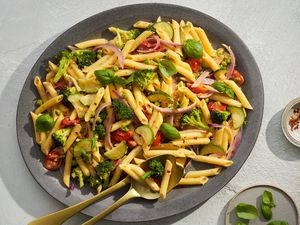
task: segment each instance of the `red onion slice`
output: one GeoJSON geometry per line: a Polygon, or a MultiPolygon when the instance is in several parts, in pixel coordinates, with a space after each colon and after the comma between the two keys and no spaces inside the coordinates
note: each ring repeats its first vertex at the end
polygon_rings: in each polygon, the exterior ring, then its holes
{"type": "Polygon", "coordinates": [[[196,103],[195,101],[194,103],[189,106],[184,108],[172,109],[168,108],[164,108],[157,106],[152,103],[150,103],[151,106],[158,111],[163,113],[174,114],[181,113],[185,113],[191,111],[194,107],[195,109],[196,103]]]}
{"type": "Polygon", "coordinates": [[[213,94],[215,93],[213,92],[208,92],[206,93],[201,93],[197,94],[198,98],[203,99],[208,98],[213,94]]]}
{"type": "Polygon", "coordinates": [[[115,116],[113,111],[112,109],[108,115],[108,120],[106,125],[106,129],[105,142],[109,148],[112,148],[113,146],[111,140],[111,136],[110,134],[112,125],[115,119],[115,116]]]}
{"type": "Polygon", "coordinates": [[[234,54],[232,50],[231,51],[231,47],[224,44],[223,45],[229,53],[230,54],[231,62],[231,63],[227,72],[225,76],[226,76],[227,79],[230,79],[234,70],[235,65],[236,61],[235,55],[234,54]]]}
{"type": "Polygon", "coordinates": [[[216,128],[220,128],[224,127],[224,125],[215,123],[209,123],[211,124],[207,124],[211,127],[216,128]]]}
{"type": "Polygon", "coordinates": [[[101,111],[106,107],[111,105],[111,102],[106,102],[108,103],[101,104],[96,111],[93,122],[92,127],[93,132],[95,129],[97,119],[101,111]]]}
{"type": "Polygon", "coordinates": [[[240,143],[242,138],[243,132],[243,127],[241,127],[237,133],[235,137],[233,142],[231,143],[229,148],[227,152],[227,157],[225,158],[230,159],[234,156],[234,155],[236,151],[236,150],[240,143]]]}
{"type": "Polygon", "coordinates": [[[137,52],[142,53],[149,53],[153,52],[159,48],[160,44],[160,40],[158,36],[156,35],[154,35],[150,38],[146,40],[149,42],[150,42],[154,41],[154,45],[153,46],[155,47],[150,46],[153,47],[146,50],[139,50],[138,48],[137,52]]]}
{"type": "Polygon", "coordinates": [[[68,45],[67,48],[72,51],[75,51],[79,49],[78,47],[72,45],[68,45]]]}
{"type": "Polygon", "coordinates": [[[208,75],[209,77],[209,72],[207,71],[202,71],[200,75],[192,85],[191,87],[197,87],[201,84],[202,84],[204,80],[208,75]]]}
{"type": "Polygon", "coordinates": [[[101,44],[99,45],[94,47],[93,50],[95,51],[99,49],[100,48],[106,48],[110,50],[111,50],[116,53],[118,58],[118,63],[119,65],[123,70],[124,66],[124,57],[121,50],[116,46],[112,44],[101,44]]]}
{"type": "Polygon", "coordinates": [[[183,46],[183,44],[179,43],[171,42],[160,39],[160,42],[165,45],[174,46],[183,46]]]}
{"type": "Polygon", "coordinates": [[[214,83],[216,81],[214,79],[208,78],[204,78],[202,82],[202,83],[206,85],[210,85],[214,83]]]}

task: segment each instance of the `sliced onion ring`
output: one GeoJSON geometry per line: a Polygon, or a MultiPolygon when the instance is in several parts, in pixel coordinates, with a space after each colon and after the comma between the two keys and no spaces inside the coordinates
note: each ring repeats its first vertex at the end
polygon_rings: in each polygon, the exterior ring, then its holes
{"type": "Polygon", "coordinates": [[[99,49],[100,48],[106,48],[111,50],[116,53],[118,58],[118,63],[119,65],[123,70],[124,66],[124,57],[121,50],[116,46],[112,44],[101,44],[96,46],[92,49],[95,51],[99,49]]]}
{"type": "Polygon", "coordinates": [[[241,127],[237,133],[232,143],[231,143],[227,153],[227,157],[225,158],[230,159],[234,156],[234,155],[236,151],[236,150],[240,143],[242,138],[243,132],[243,128],[241,127]]]}
{"type": "Polygon", "coordinates": [[[115,119],[115,116],[113,111],[112,109],[108,115],[108,119],[109,118],[106,124],[106,129],[105,142],[109,148],[112,148],[113,146],[111,140],[111,136],[110,134],[112,125],[115,119]]]}
{"type": "Polygon", "coordinates": [[[209,123],[208,125],[211,127],[216,128],[220,128],[224,127],[224,125],[215,123],[209,123]]]}
{"type": "Polygon", "coordinates": [[[202,71],[200,75],[192,85],[191,87],[197,87],[201,84],[202,84],[205,78],[209,76],[209,72],[207,71],[202,71]]]}
{"type": "Polygon", "coordinates": [[[236,61],[235,56],[232,50],[231,51],[231,47],[224,44],[222,44],[226,49],[229,52],[231,60],[231,63],[227,72],[226,75],[225,75],[227,79],[230,79],[234,70],[235,64],[236,61]]]}
{"type": "Polygon", "coordinates": [[[97,120],[98,117],[101,111],[106,107],[111,105],[111,102],[106,102],[108,103],[101,104],[96,111],[93,122],[92,127],[93,132],[95,129],[96,124],[97,120]]]}
{"type": "Polygon", "coordinates": [[[146,50],[139,50],[138,48],[137,52],[142,53],[149,53],[153,52],[159,48],[160,44],[160,40],[158,36],[157,35],[153,35],[151,38],[147,39],[148,42],[154,40],[156,42],[154,47],[152,48],[150,48],[146,50]]]}
{"type": "Polygon", "coordinates": [[[214,92],[208,92],[206,93],[201,93],[197,94],[197,97],[201,99],[209,98],[213,93],[214,95],[214,92]]]}
{"type": "Polygon", "coordinates": [[[151,106],[158,111],[163,113],[174,114],[181,113],[185,113],[191,111],[194,107],[195,109],[196,103],[195,101],[194,103],[189,106],[184,108],[172,109],[168,108],[164,108],[157,106],[152,103],[150,103],[151,106]]]}

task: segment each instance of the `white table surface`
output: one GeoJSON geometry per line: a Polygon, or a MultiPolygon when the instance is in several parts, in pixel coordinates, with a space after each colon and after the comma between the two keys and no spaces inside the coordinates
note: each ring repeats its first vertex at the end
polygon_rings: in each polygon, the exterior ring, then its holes
{"type": "MultiPolygon", "coordinates": [[[[184,1],[161,1],[190,7],[210,15],[232,28],[243,40],[249,48],[257,61],[263,78],[265,94],[265,108],[262,126],[257,142],[250,156],[238,174],[220,191],[203,205],[180,215],[154,222],[145,222],[144,225],[165,224],[172,224],[181,225],[188,224],[223,225],[226,203],[235,193],[248,186],[256,184],[270,184],[281,187],[291,195],[299,206],[300,200],[300,150],[289,143],[283,135],[280,126],[280,118],[282,110],[289,100],[299,96],[300,72],[300,0],[283,1],[278,0],[270,1],[250,0],[236,1],[208,0],[202,1],[192,0],[184,1]]],[[[41,53],[54,39],[57,35],[76,23],[99,12],[115,7],[128,4],[141,3],[135,0],[127,1],[82,1],[78,0],[66,1],[53,0],[49,1],[31,0],[0,0],[0,62],[1,74],[0,79],[1,105],[0,110],[1,120],[0,124],[1,128],[0,187],[0,224],[7,225],[17,225],[24,224],[35,218],[63,208],[64,206],[46,193],[34,180],[23,162],[16,139],[15,115],[18,100],[21,89],[29,71],[41,53]]],[[[83,215],[77,215],[65,224],[79,224],[88,218],[83,215]]],[[[99,224],[114,225],[120,225],[121,223],[103,221],[99,224]]]]}

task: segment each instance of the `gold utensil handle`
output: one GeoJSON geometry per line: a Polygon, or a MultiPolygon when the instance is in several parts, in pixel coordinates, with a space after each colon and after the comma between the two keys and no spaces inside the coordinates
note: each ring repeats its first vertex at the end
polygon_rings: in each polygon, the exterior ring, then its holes
{"type": "Polygon", "coordinates": [[[131,188],[128,192],[113,204],[109,207],[105,209],[105,210],[98,214],[94,217],[82,224],[83,225],[93,225],[98,221],[102,219],[107,215],[125,203],[129,200],[133,198],[140,197],[140,194],[133,188],[131,188]]]}
{"type": "Polygon", "coordinates": [[[43,225],[47,224],[56,225],[60,225],[63,223],[72,216],[95,202],[100,199],[109,194],[123,187],[129,183],[130,183],[130,179],[128,176],[116,184],[91,198],[88,199],[69,207],[51,214],[47,215],[46,215],[35,220],[30,222],[28,225],[43,225]]]}

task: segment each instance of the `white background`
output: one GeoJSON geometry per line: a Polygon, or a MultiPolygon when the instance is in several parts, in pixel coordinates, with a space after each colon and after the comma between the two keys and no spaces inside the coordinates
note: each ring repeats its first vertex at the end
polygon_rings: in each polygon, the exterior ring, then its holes
{"type": "MultiPolygon", "coordinates": [[[[225,187],[202,206],[177,216],[158,221],[142,223],[146,225],[163,224],[171,224],[182,225],[187,224],[222,225],[226,203],[235,193],[248,186],[256,184],[270,184],[281,187],[292,196],[299,206],[300,200],[300,149],[289,144],[281,132],[280,123],[280,118],[282,110],[289,100],[299,96],[300,72],[300,1],[295,0],[285,1],[276,0],[272,1],[250,0],[236,1],[209,0],[201,1],[160,1],[167,3],[182,5],[196,9],[214,17],[229,26],[239,35],[249,48],[257,61],[263,78],[265,93],[265,107],[263,123],[258,139],[252,153],[238,174],[225,187]]],[[[32,0],[24,1],[12,0],[8,1],[0,0],[0,66],[1,70],[0,81],[1,105],[0,109],[1,129],[0,139],[1,143],[0,170],[0,225],[15,225],[26,224],[34,218],[62,209],[64,206],[47,194],[34,180],[27,169],[20,154],[16,137],[15,116],[18,98],[25,78],[36,60],[46,47],[63,31],[78,22],[92,15],[108,9],[127,4],[142,3],[136,0],[126,1],[82,1],[78,0],[66,1],[53,0],[49,1],[32,0]]],[[[83,215],[77,215],[66,224],[79,224],[88,218],[83,215]]],[[[115,225],[122,224],[104,221],[100,224],[115,225]]]]}

